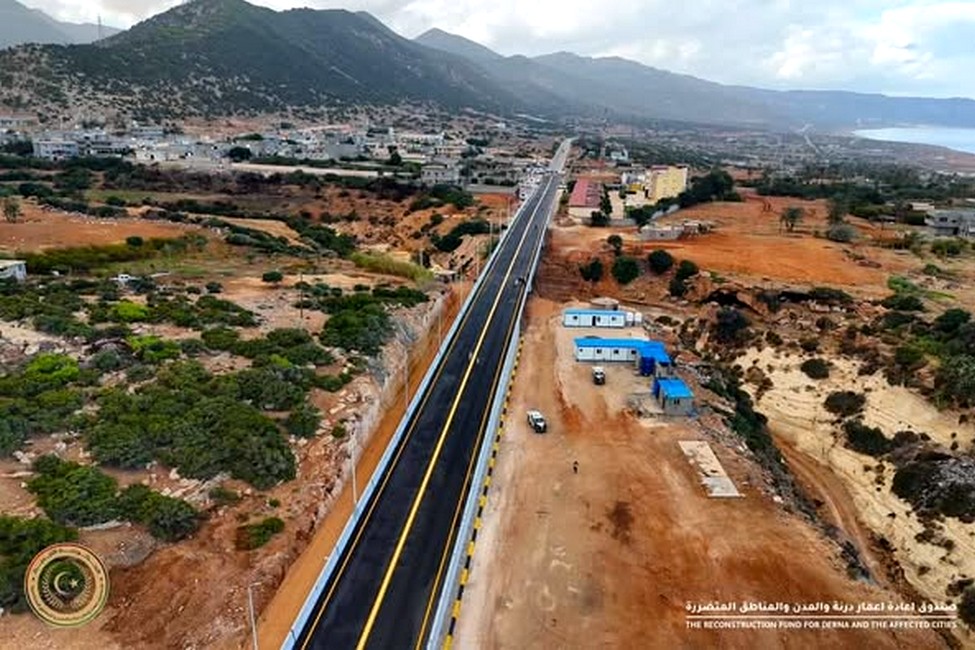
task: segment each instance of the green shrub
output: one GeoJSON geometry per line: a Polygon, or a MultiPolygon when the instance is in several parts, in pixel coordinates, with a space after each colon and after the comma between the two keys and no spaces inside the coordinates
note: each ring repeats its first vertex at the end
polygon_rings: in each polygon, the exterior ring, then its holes
{"type": "Polygon", "coordinates": [[[584,280],[594,283],[598,282],[602,279],[604,272],[604,268],[602,262],[597,258],[592,258],[588,264],[579,266],[580,274],[584,280]]]}
{"type": "Polygon", "coordinates": [[[210,489],[208,496],[214,503],[218,507],[234,505],[241,501],[241,497],[239,493],[221,486],[210,489]]]}
{"type": "Polygon", "coordinates": [[[828,230],[826,236],[831,241],[842,243],[848,243],[853,241],[857,237],[857,232],[855,228],[847,224],[832,225],[828,230]]]}
{"type": "Polygon", "coordinates": [[[135,484],[123,490],[119,496],[119,510],[126,519],[135,523],[146,525],[153,537],[169,542],[181,541],[198,530],[200,514],[190,504],[185,501],[160,494],[143,485],[135,484]]]}
{"type": "Polygon", "coordinates": [[[122,301],[112,306],[111,311],[111,317],[113,321],[122,323],[143,322],[147,320],[149,316],[149,307],[128,301],[122,301]]]}
{"type": "Polygon", "coordinates": [[[881,303],[885,308],[898,311],[907,312],[924,311],[924,304],[918,296],[901,293],[896,293],[884,299],[881,303]]]}
{"type": "Polygon", "coordinates": [[[341,422],[334,425],[331,431],[332,437],[336,439],[344,439],[348,434],[347,427],[341,422]]]}
{"type": "Polygon", "coordinates": [[[211,294],[217,294],[222,293],[223,289],[222,284],[218,282],[208,282],[205,286],[206,291],[211,294]]]}
{"type": "Polygon", "coordinates": [[[688,260],[684,260],[679,263],[675,276],[675,279],[682,281],[689,279],[689,278],[699,274],[699,268],[695,263],[688,260]]]}
{"type": "Polygon", "coordinates": [[[811,379],[825,379],[829,377],[830,373],[830,365],[827,361],[817,358],[804,361],[799,368],[811,379]]]}
{"type": "Polygon", "coordinates": [[[407,262],[398,261],[383,255],[356,252],[350,255],[349,259],[357,266],[372,272],[381,274],[407,278],[417,282],[432,280],[432,273],[421,266],[407,262]]]}
{"type": "Polygon", "coordinates": [[[284,278],[283,274],[279,271],[274,270],[263,273],[262,277],[262,281],[266,283],[277,283],[281,282],[284,278]]]}
{"type": "Polygon", "coordinates": [[[330,316],[320,336],[321,344],[349,351],[356,350],[368,356],[374,356],[378,354],[383,344],[390,334],[390,319],[386,311],[380,305],[368,304],[357,310],[347,309],[330,316]]]}
{"type": "Polygon", "coordinates": [[[866,398],[863,394],[855,393],[851,391],[838,391],[830,394],[826,399],[824,405],[829,412],[841,417],[848,417],[861,412],[866,402],[866,398]]]}
{"type": "Polygon", "coordinates": [[[624,256],[620,256],[615,259],[612,268],[612,273],[617,282],[622,285],[627,285],[641,275],[638,261],[632,257],[624,256]]]}
{"type": "Polygon", "coordinates": [[[15,613],[28,611],[28,604],[24,593],[25,575],[27,567],[36,554],[48,546],[58,543],[77,541],[77,531],[42,518],[29,519],[0,515],[0,608],[15,613]]]}
{"type": "Polygon", "coordinates": [[[38,475],[27,483],[28,490],[37,496],[38,505],[56,523],[74,526],[88,526],[111,521],[120,515],[116,497],[117,485],[115,480],[96,469],[64,461],[53,455],[39,457],[33,464],[33,469],[38,475]]]}
{"type": "Polygon", "coordinates": [[[175,359],[180,356],[181,350],[179,343],[174,341],[164,340],[154,335],[130,336],[127,341],[135,357],[144,363],[157,364],[169,359],[175,359]]]}
{"type": "Polygon", "coordinates": [[[674,259],[670,253],[661,249],[657,249],[650,253],[648,257],[648,262],[650,270],[658,275],[663,274],[670,270],[674,264],[674,259]]]}
{"type": "Polygon", "coordinates": [[[963,593],[958,606],[958,616],[970,629],[975,630],[975,587],[969,586],[963,593]]]}
{"type": "Polygon", "coordinates": [[[274,517],[269,517],[256,524],[250,524],[238,527],[236,539],[236,547],[240,550],[252,550],[263,546],[269,542],[273,536],[280,533],[284,530],[285,526],[284,522],[280,518],[274,517]]]}
{"type": "Polygon", "coordinates": [[[858,420],[850,420],[845,423],[843,428],[846,435],[847,446],[854,451],[875,457],[881,456],[891,451],[894,446],[892,441],[886,437],[880,429],[867,426],[858,420]]]}
{"type": "Polygon", "coordinates": [[[668,286],[669,295],[679,298],[684,297],[688,290],[687,283],[677,277],[673,277],[668,286]]]}
{"type": "Polygon", "coordinates": [[[131,247],[142,247],[145,243],[143,238],[139,236],[131,236],[126,238],[126,244],[131,247]]]}
{"type": "Polygon", "coordinates": [[[296,409],[285,419],[284,424],[286,431],[290,434],[298,437],[307,438],[313,437],[317,432],[321,422],[321,414],[318,409],[306,403],[296,409]]]}

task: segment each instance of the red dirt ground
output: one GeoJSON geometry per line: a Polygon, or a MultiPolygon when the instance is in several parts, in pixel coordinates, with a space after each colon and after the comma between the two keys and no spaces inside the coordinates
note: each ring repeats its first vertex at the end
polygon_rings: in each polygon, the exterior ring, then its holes
{"type": "Polygon", "coordinates": [[[581,373],[559,374],[555,344],[558,304],[533,298],[520,369],[513,386],[511,413],[521,414],[530,406],[541,408],[549,420],[549,434],[530,434],[519,415],[508,424],[460,617],[454,646],[461,648],[809,648],[838,647],[849,648],[944,647],[940,637],[928,631],[826,630],[687,630],[685,603],[706,601],[827,602],[900,601],[895,594],[848,579],[834,547],[807,523],[784,510],[748,479],[754,475],[751,463],[711,440],[713,449],[746,498],[725,500],[708,499],[676,441],[703,438],[700,430],[680,421],[647,428],[627,413],[611,411],[581,373]],[[579,474],[572,473],[573,459],[580,462],[579,474]]]}

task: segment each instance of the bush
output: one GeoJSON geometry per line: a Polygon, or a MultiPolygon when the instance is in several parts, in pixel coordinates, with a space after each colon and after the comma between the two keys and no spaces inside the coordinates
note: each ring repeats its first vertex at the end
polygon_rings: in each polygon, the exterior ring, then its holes
{"type": "Polygon", "coordinates": [[[225,506],[234,505],[240,502],[241,498],[240,494],[233,490],[220,486],[210,489],[208,496],[218,508],[225,506]]]}
{"type": "Polygon", "coordinates": [[[699,268],[693,261],[685,260],[678,265],[675,278],[682,281],[699,274],[699,268]]]}
{"type": "Polygon", "coordinates": [[[222,293],[223,288],[221,283],[217,282],[209,282],[205,285],[206,291],[210,294],[217,294],[222,293]]]}
{"type": "Polygon", "coordinates": [[[312,437],[316,434],[321,423],[321,414],[319,410],[312,406],[306,403],[295,410],[285,419],[284,424],[285,428],[288,433],[297,437],[306,438],[312,437]]]}
{"type": "Polygon", "coordinates": [[[355,252],[348,257],[358,267],[377,273],[407,278],[417,282],[421,282],[432,278],[432,273],[423,267],[413,263],[396,260],[384,255],[355,252]]]}
{"type": "Polygon", "coordinates": [[[817,352],[819,349],[819,339],[815,338],[802,338],[799,343],[800,347],[804,352],[811,353],[817,352]]]}
{"type": "Polygon", "coordinates": [[[279,271],[268,271],[262,274],[262,281],[266,283],[277,283],[281,282],[284,278],[283,274],[279,271]]]}
{"type": "Polygon", "coordinates": [[[674,264],[674,259],[671,254],[664,250],[659,249],[652,251],[648,257],[648,262],[650,270],[656,274],[664,274],[672,268],[674,264]]]}
{"type": "Polygon", "coordinates": [[[884,299],[881,303],[885,308],[898,311],[906,312],[925,311],[924,304],[918,296],[901,293],[896,293],[884,299]]]}
{"type": "Polygon", "coordinates": [[[283,531],[285,527],[284,523],[280,518],[274,517],[268,517],[258,523],[241,526],[237,529],[236,545],[239,550],[252,550],[260,547],[268,543],[273,536],[283,531]]]}
{"type": "Polygon", "coordinates": [[[861,412],[866,402],[866,397],[862,394],[856,393],[849,391],[839,391],[831,394],[825,399],[824,406],[829,412],[841,417],[848,417],[861,412]]]}
{"type": "Polygon", "coordinates": [[[142,247],[145,243],[143,238],[139,236],[131,236],[126,238],[126,244],[131,247],[142,247]]]}
{"type": "Polygon", "coordinates": [[[668,286],[668,290],[671,296],[679,298],[683,297],[687,292],[688,288],[685,282],[677,277],[673,277],[668,286]]]}
{"type": "Polygon", "coordinates": [[[627,285],[641,275],[639,264],[636,259],[626,256],[620,256],[615,259],[612,268],[612,273],[617,282],[622,285],[627,285]]]}
{"type": "Polygon", "coordinates": [[[149,308],[144,305],[127,301],[121,301],[112,306],[110,312],[110,316],[113,321],[122,323],[143,322],[149,318],[149,308]]]}
{"type": "Polygon", "coordinates": [[[598,282],[602,279],[604,272],[604,268],[602,262],[597,258],[592,258],[588,264],[579,267],[580,273],[584,280],[594,283],[598,282]]]}
{"type": "Polygon", "coordinates": [[[826,235],[829,240],[841,243],[848,243],[853,241],[856,237],[857,233],[854,227],[847,224],[839,224],[829,228],[826,235]]]}
{"type": "Polygon", "coordinates": [[[27,567],[36,554],[52,544],[77,541],[78,536],[75,530],[52,522],[44,518],[28,519],[0,515],[0,608],[15,613],[28,611],[28,604],[23,591],[27,567]]]}
{"type": "Polygon", "coordinates": [[[33,465],[33,470],[39,475],[28,482],[27,489],[37,496],[37,504],[56,523],[74,526],[88,526],[111,521],[119,515],[118,504],[116,499],[117,485],[115,480],[96,469],[61,460],[56,456],[49,455],[38,458],[33,465]]]}
{"type": "Polygon", "coordinates": [[[880,429],[867,426],[858,420],[850,420],[843,425],[846,436],[847,447],[857,452],[876,457],[881,456],[891,451],[894,446],[892,441],[886,437],[880,429]]]}
{"type": "Polygon", "coordinates": [[[925,356],[922,350],[914,344],[903,344],[895,350],[894,360],[896,364],[906,369],[915,369],[924,365],[925,356]]]}
{"type": "Polygon", "coordinates": [[[799,368],[811,379],[825,379],[829,377],[830,373],[830,364],[824,360],[819,358],[815,358],[804,361],[799,368]]]}
{"type": "Polygon", "coordinates": [[[746,334],[750,323],[743,313],[736,309],[731,307],[721,307],[716,314],[716,320],[714,325],[715,337],[717,341],[723,344],[733,344],[740,343],[746,338],[746,334]]]}
{"type": "Polygon", "coordinates": [[[958,606],[958,616],[970,629],[975,630],[975,587],[969,586],[963,593],[958,606]]]}
{"type": "Polygon", "coordinates": [[[971,321],[971,315],[968,311],[957,308],[953,308],[947,310],[937,317],[933,322],[934,329],[938,332],[946,336],[950,336],[954,334],[965,325],[971,321]]]}
{"type": "Polygon", "coordinates": [[[341,440],[348,436],[348,432],[346,426],[341,422],[334,425],[331,431],[331,434],[333,438],[341,440]]]}
{"type": "Polygon", "coordinates": [[[126,519],[135,523],[146,525],[153,537],[170,542],[180,541],[198,530],[200,514],[190,504],[182,500],[162,495],[141,484],[128,486],[119,496],[119,510],[126,519]]]}

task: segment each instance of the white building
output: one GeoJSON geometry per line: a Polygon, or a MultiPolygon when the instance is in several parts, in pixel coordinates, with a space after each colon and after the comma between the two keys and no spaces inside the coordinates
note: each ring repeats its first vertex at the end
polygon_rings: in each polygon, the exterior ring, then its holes
{"type": "Polygon", "coordinates": [[[18,260],[0,260],[0,279],[14,279],[17,281],[22,282],[26,280],[27,273],[26,268],[26,262],[18,260]]]}
{"type": "MultiPolygon", "coordinates": [[[[623,311],[616,311],[585,309],[566,309],[563,313],[563,325],[567,327],[596,327],[619,328],[627,327],[627,313],[623,311]]],[[[632,317],[630,323],[632,325],[632,317]]]]}
{"type": "Polygon", "coordinates": [[[79,153],[79,147],[76,141],[60,140],[36,140],[33,142],[34,152],[34,157],[49,160],[61,160],[78,157],[79,153]]]}
{"type": "Polygon", "coordinates": [[[450,163],[441,162],[424,165],[421,171],[421,179],[424,185],[450,184],[455,185],[460,183],[460,171],[457,165],[450,163]]]}

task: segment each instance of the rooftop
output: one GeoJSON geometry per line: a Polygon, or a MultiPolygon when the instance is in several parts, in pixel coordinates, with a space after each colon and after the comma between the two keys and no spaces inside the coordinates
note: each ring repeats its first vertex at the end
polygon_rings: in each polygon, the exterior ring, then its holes
{"type": "Polygon", "coordinates": [[[601,186],[597,183],[586,178],[580,178],[576,182],[569,200],[569,207],[599,208],[600,198],[601,186]]]}
{"type": "Polygon", "coordinates": [[[596,348],[636,350],[640,356],[652,358],[656,361],[665,364],[670,364],[671,360],[663,342],[631,338],[625,339],[613,339],[594,337],[575,338],[575,347],[585,349],[596,348]]]}
{"type": "Polygon", "coordinates": [[[683,380],[676,378],[659,378],[657,381],[663,394],[668,398],[678,399],[693,398],[693,393],[683,380]]]}
{"type": "Polygon", "coordinates": [[[625,312],[623,311],[608,309],[596,309],[574,308],[568,308],[564,310],[564,314],[579,315],[595,315],[616,314],[625,317],[625,312]]]}

